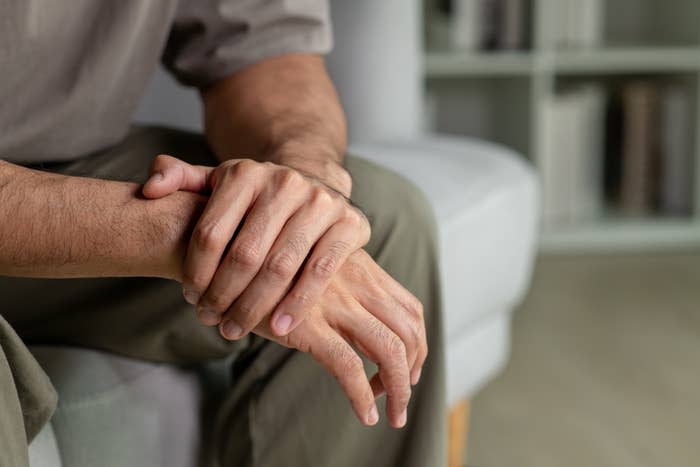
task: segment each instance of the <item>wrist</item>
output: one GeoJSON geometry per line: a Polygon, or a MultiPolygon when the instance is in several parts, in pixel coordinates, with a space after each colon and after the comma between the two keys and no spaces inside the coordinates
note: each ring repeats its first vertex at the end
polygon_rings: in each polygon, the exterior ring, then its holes
{"type": "Polygon", "coordinates": [[[156,272],[152,275],[182,282],[183,276],[183,266],[191,234],[201,213],[206,205],[206,197],[188,192],[179,191],[159,200],[149,201],[147,212],[148,220],[154,225],[154,246],[149,255],[152,259],[152,266],[156,272]]]}
{"type": "Polygon", "coordinates": [[[342,162],[344,155],[340,151],[318,145],[309,145],[298,143],[289,143],[270,152],[266,159],[275,163],[293,168],[318,179],[329,187],[339,192],[349,198],[352,190],[352,179],[348,171],[343,167],[342,162]]]}

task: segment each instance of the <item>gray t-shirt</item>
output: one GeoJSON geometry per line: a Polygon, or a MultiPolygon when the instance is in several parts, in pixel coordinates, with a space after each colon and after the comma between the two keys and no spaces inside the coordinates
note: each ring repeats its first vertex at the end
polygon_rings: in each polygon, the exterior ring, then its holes
{"type": "Polygon", "coordinates": [[[149,80],[160,58],[182,83],[195,86],[206,86],[250,64],[265,58],[293,52],[326,53],[332,47],[327,0],[82,0],[59,1],[49,0],[0,0],[0,159],[22,163],[73,159],[113,145],[124,137],[149,80]]]}

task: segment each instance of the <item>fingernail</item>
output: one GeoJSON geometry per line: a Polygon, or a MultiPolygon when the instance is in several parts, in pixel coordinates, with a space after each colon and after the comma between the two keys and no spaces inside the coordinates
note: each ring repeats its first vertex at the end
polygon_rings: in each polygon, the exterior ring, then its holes
{"type": "Polygon", "coordinates": [[[283,334],[286,334],[289,330],[292,324],[293,319],[291,315],[287,314],[281,314],[277,319],[275,325],[278,331],[283,334]]]}
{"type": "Polygon", "coordinates": [[[242,329],[235,321],[229,320],[223,323],[222,327],[222,331],[225,337],[229,339],[235,339],[239,337],[242,333],[242,329]]]}
{"type": "Polygon", "coordinates": [[[199,302],[200,296],[199,294],[194,291],[188,289],[184,289],[183,292],[184,297],[187,302],[193,305],[195,305],[199,302]]]}
{"type": "Polygon", "coordinates": [[[398,423],[399,427],[404,427],[407,421],[407,411],[405,408],[404,410],[398,419],[398,423]]]}
{"type": "Polygon", "coordinates": [[[220,316],[216,313],[211,310],[204,308],[198,309],[198,314],[201,321],[209,325],[214,325],[218,324],[220,320],[220,316]]]}
{"type": "Polygon", "coordinates": [[[369,425],[374,425],[378,422],[379,418],[379,414],[376,405],[372,405],[374,406],[370,409],[368,416],[367,421],[369,425]]]}
{"type": "Polygon", "coordinates": [[[151,181],[157,183],[163,180],[164,176],[162,173],[158,172],[155,172],[151,177],[151,181]]]}

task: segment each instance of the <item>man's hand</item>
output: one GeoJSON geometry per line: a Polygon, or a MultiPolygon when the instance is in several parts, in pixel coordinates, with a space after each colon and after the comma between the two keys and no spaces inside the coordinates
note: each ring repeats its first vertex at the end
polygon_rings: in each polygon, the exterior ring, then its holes
{"type": "Polygon", "coordinates": [[[418,382],[427,354],[427,345],[422,306],[419,300],[392,278],[362,249],[351,255],[333,278],[316,306],[311,308],[304,321],[292,333],[282,337],[274,335],[265,322],[255,329],[255,333],[286,346],[310,353],[325,369],[335,376],[349,399],[360,421],[373,426],[379,418],[374,400],[387,390],[387,415],[392,426],[398,428],[405,425],[407,416],[406,410],[411,394],[410,385],[418,382]],[[378,365],[379,371],[369,381],[360,358],[355,348],[378,365]]]}
{"type": "Polygon", "coordinates": [[[215,168],[194,166],[169,156],[160,155],[153,162],[150,178],[142,190],[146,198],[160,198],[179,190],[198,192],[211,190],[210,198],[193,232],[186,257],[183,274],[183,291],[187,301],[198,306],[197,313],[201,323],[220,326],[221,333],[229,340],[243,337],[274,311],[270,324],[273,333],[278,336],[289,334],[304,318],[304,313],[318,301],[333,276],[350,255],[366,244],[370,235],[369,224],[363,214],[342,195],[314,178],[289,167],[243,159],[228,160],[215,168]]]}
{"type": "MultiPolygon", "coordinates": [[[[372,425],[379,419],[374,399],[387,391],[387,416],[394,427],[402,427],[406,422],[406,408],[411,394],[410,385],[417,385],[428,351],[422,306],[419,300],[392,278],[361,248],[342,257],[334,273],[322,278],[327,282],[323,287],[314,289],[318,293],[312,300],[302,300],[306,317],[298,322],[295,329],[286,334],[280,334],[274,328],[275,320],[263,320],[252,329],[256,334],[284,345],[309,353],[336,378],[347,395],[359,419],[365,424],[372,425]],[[380,371],[368,380],[358,354],[356,349],[378,365],[380,371]]],[[[218,180],[216,172],[220,168],[195,167],[168,156],[159,156],[153,166],[153,175],[143,189],[146,196],[153,198],[165,196],[179,189],[194,191],[201,191],[209,185],[215,190],[218,180]]],[[[226,312],[220,324],[224,337],[233,338],[227,331],[235,315],[226,312]]],[[[278,286],[278,292],[266,292],[262,283],[258,292],[266,297],[282,296],[287,290],[272,282],[272,287],[278,286]]],[[[302,276],[292,287],[292,295],[301,285],[302,276]]],[[[275,317],[286,301],[289,295],[280,305],[275,317]]],[[[266,164],[257,164],[266,167],[277,167],[266,164]]],[[[314,262],[310,257],[306,267],[314,262]]],[[[232,166],[241,161],[231,161],[232,166]]],[[[244,290],[241,300],[247,295],[244,290]]]]}

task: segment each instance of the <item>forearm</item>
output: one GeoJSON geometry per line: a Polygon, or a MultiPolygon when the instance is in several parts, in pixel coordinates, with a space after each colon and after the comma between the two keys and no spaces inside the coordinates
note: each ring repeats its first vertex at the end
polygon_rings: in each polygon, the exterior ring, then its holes
{"type": "Polygon", "coordinates": [[[200,207],[203,198],[195,194],[179,192],[160,200],[145,200],[139,194],[139,188],[137,184],[66,176],[30,170],[0,160],[0,247],[0,275],[55,278],[121,276],[153,276],[180,279],[187,232],[200,207]]]}
{"type": "Polygon", "coordinates": [[[269,161],[293,167],[314,175],[348,196],[351,188],[350,176],[342,168],[342,161],[346,151],[347,139],[345,118],[334,87],[327,73],[322,57],[310,55],[286,55],[255,64],[229,77],[202,92],[205,109],[205,123],[207,138],[214,151],[221,160],[237,157],[249,157],[262,161],[269,161]]]}

